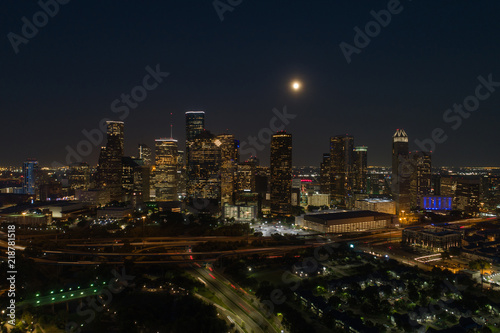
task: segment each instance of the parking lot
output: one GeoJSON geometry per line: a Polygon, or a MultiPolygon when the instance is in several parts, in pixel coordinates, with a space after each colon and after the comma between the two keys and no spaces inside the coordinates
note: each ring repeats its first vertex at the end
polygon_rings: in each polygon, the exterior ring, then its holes
{"type": "Polygon", "coordinates": [[[302,230],[298,228],[284,224],[278,223],[272,223],[260,222],[251,224],[251,226],[255,232],[262,232],[264,236],[270,236],[273,234],[277,233],[282,235],[286,234],[297,235],[302,235],[309,234],[312,232],[302,230]]]}

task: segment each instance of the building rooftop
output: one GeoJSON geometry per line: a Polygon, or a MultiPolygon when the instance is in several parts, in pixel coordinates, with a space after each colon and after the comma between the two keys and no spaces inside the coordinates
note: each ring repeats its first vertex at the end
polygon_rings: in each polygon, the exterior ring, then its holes
{"type": "Polygon", "coordinates": [[[372,217],[370,216],[377,217],[391,217],[391,214],[383,213],[373,211],[363,210],[356,211],[345,211],[337,212],[322,214],[308,214],[303,217],[306,218],[312,218],[322,220],[326,223],[328,221],[336,220],[340,220],[353,218],[372,217]]]}

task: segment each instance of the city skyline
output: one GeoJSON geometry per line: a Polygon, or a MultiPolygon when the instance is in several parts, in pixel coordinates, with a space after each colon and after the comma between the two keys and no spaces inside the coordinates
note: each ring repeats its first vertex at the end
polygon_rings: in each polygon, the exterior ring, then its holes
{"type": "MultiPolygon", "coordinates": [[[[433,130],[441,128],[446,139],[436,145],[434,165],[489,166],[500,165],[500,157],[490,154],[487,145],[470,144],[471,140],[495,143],[496,110],[500,103],[496,90],[500,71],[496,60],[500,46],[491,43],[499,24],[494,15],[500,4],[491,1],[480,7],[467,2],[426,4],[401,1],[399,10],[368,44],[346,58],[345,45],[355,45],[356,26],[362,31],[387,4],[362,1],[355,4],[319,2],[314,5],[292,4],[288,5],[244,3],[225,13],[223,22],[211,3],[142,4],[130,3],[118,7],[108,4],[88,3],[84,6],[75,2],[61,5],[57,14],[31,38],[15,52],[9,39],[4,37],[2,70],[5,77],[1,106],[5,123],[22,124],[22,132],[15,126],[6,126],[0,135],[1,165],[21,165],[26,158],[35,157],[44,165],[64,160],[67,146],[74,148],[85,137],[82,131],[96,129],[102,119],[126,121],[125,155],[134,155],[137,142],[153,144],[155,138],[169,136],[172,112],[174,138],[184,143],[183,119],[185,110],[204,110],[209,116],[206,126],[216,133],[229,132],[242,141],[268,127],[276,109],[281,110],[286,106],[289,114],[297,115],[284,127],[298,139],[294,155],[294,165],[319,165],[329,137],[349,133],[370,148],[369,165],[390,165],[390,133],[396,128],[405,128],[410,138],[410,150],[420,150],[414,141],[432,139],[433,130]],[[454,104],[473,103],[477,85],[481,85],[478,111],[455,110],[454,104]],[[121,98],[122,94],[137,94],[144,83],[148,96],[128,103],[121,98]],[[81,30],[76,23],[91,18],[95,23],[81,30]],[[301,81],[300,90],[290,89],[294,80],[301,81]],[[259,28],[255,30],[254,17],[259,17],[259,28]],[[129,44],[142,46],[130,51],[129,44]],[[456,20],[467,13],[467,20],[456,20]],[[276,26],[276,17],[280,17],[281,24],[276,26]],[[124,38],[129,43],[117,43],[124,38]]],[[[0,26],[6,37],[10,32],[21,35],[24,15],[29,21],[41,9],[37,3],[16,3],[3,10],[9,15],[0,26]]],[[[98,159],[99,149],[95,147],[85,161],[95,166],[98,159]]],[[[257,153],[263,164],[268,165],[269,145],[257,153]]]]}

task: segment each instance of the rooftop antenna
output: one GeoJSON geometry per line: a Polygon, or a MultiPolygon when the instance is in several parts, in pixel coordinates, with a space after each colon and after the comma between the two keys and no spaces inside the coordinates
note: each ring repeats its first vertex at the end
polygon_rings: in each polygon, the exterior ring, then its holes
{"type": "Polygon", "coordinates": [[[171,113],[170,112],[171,123],[170,128],[171,126],[171,139],[173,139],[173,123],[172,118],[173,114],[171,113]]]}

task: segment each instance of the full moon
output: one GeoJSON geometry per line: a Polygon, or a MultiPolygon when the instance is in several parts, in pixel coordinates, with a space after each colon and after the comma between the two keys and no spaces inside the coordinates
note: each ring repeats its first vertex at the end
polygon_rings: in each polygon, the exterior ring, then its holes
{"type": "Polygon", "coordinates": [[[301,87],[301,83],[297,81],[292,82],[292,86],[291,84],[293,90],[298,91],[301,87]]]}

